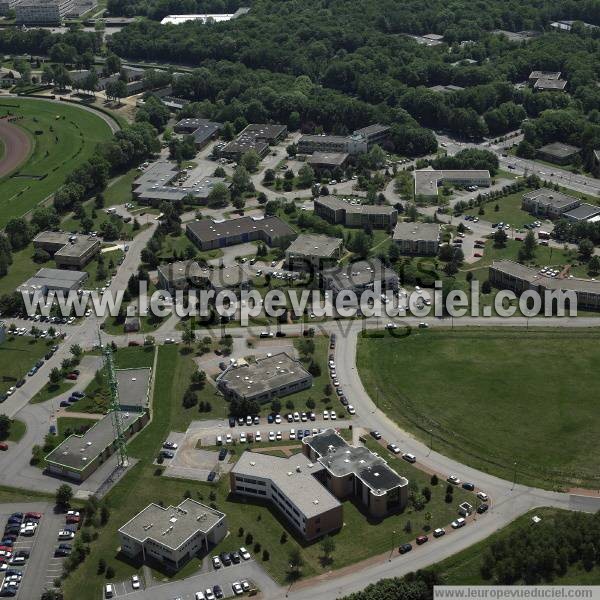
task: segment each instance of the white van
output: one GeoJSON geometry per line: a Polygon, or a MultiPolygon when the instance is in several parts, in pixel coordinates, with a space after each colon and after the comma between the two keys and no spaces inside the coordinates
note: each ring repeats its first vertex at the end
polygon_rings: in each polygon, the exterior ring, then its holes
{"type": "Polygon", "coordinates": [[[114,595],[114,588],[112,584],[106,584],[105,587],[105,598],[112,598],[114,595]]]}

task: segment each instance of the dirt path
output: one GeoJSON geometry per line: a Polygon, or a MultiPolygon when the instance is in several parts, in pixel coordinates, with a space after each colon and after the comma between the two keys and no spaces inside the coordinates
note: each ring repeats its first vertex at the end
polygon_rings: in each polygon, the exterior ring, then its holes
{"type": "Polygon", "coordinates": [[[31,148],[31,140],[24,130],[17,126],[10,123],[5,119],[0,119],[0,138],[4,146],[4,152],[0,161],[0,178],[10,173],[20,166],[29,155],[31,148]]]}

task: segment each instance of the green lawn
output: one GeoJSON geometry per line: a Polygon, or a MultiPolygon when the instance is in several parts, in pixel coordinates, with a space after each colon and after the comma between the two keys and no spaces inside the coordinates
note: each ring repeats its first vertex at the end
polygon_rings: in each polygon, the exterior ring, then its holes
{"type": "Polygon", "coordinates": [[[78,432],[84,428],[93,426],[97,421],[93,419],[66,417],[59,417],[57,420],[57,430],[59,439],[63,439],[74,433],[78,432]]]}
{"type": "Polygon", "coordinates": [[[0,344],[0,364],[2,365],[0,379],[0,393],[4,393],[9,388],[15,384],[21,378],[27,377],[27,373],[39,359],[43,359],[44,355],[55,342],[38,339],[37,340],[30,336],[22,336],[12,337],[7,331],[7,336],[6,341],[0,344]]]}
{"type": "Polygon", "coordinates": [[[477,216],[482,219],[495,223],[501,222],[508,223],[513,227],[520,228],[526,224],[534,221],[538,218],[521,209],[522,197],[527,191],[527,189],[492,201],[483,205],[484,211],[484,215],[480,215],[478,206],[468,210],[463,214],[477,216]],[[496,203],[499,207],[499,211],[495,210],[496,203]]]}
{"type": "Polygon", "coordinates": [[[19,488],[15,488],[6,486],[0,486],[0,503],[34,502],[47,501],[54,501],[54,494],[49,494],[35,490],[27,490],[19,488]]]}
{"type": "Polygon", "coordinates": [[[64,380],[57,384],[54,384],[49,382],[36,394],[28,401],[32,404],[35,404],[44,402],[68,391],[75,385],[75,382],[68,380],[64,380]]]}
{"type": "Polygon", "coordinates": [[[98,116],[70,104],[60,104],[36,99],[12,98],[0,104],[0,116],[8,114],[24,116],[16,123],[29,133],[34,142],[33,150],[27,162],[19,169],[19,173],[28,177],[5,177],[0,180],[0,226],[4,226],[11,218],[20,216],[37,205],[42,200],[55,191],[63,182],[67,174],[92,155],[97,144],[111,137],[110,127],[98,116]]]}
{"type": "Polygon", "coordinates": [[[5,437],[0,439],[0,441],[7,441],[16,442],[20,441],[25,434],[27,427],[24,422],[17,419],[11,420],[11,425],[9,434],[5,437]]]}
{"type": "Polygon", "coordinates": [[[140,174],[136,167],[118,177],[108,186],[104,193],[105,202],[105,206],[108,207],[132,202],[132,183],[140,174]]]}
{"type": "MultiPolygon", "coordinates": [[[[307,544],[295,539],[284,520],[270,507],[228,496],[228,479],[224,478],[216,485],[161,476],[162,468],[157,468],[152,462],[169,432],[183,424],[180,398],[185,388],[189,365],[181,356],[177,346],[159,346],[152,421],[128,445],[129,454],[140,461],[114,487],[105,497],[111,511],[108,525],[99,532],[99,537],[91,546],[91,552],[82,565],[66,579],[64,586],[65,598],[76,597],[81,600],[96,600],[104,577],[97,574],[98,561],[102,556],[115,571],[112,581],[119,581],[140,570],[141,566],[119,558],[117,528],[151,502],[161,502],[166,505],[179,503],[187,493],[200,501],[214,505],[227,514],[231,535],[220,544],[217,551],[230,550],[245,544],[252,552],[255,542],[261,543],[261,551],[255,557],[280,582],[285,581],[289,551],[299,546],[305,561],[303,576],[319,574],[389,550],[402,542],[414,538],[427,526],[432,528],[449,523],[456,515],[457,504],[473,495],[456,488],[452,504],[446,504],[444,498],[446,485],[441,482],[432,488],[432,499],[425,509],[418,512],[408,508],[404,512],[381,521],[371,521],[350,501],[344,502],[344,529],[334,536],[337,548],[333,555],[333,565],[321,565],[321,550],[318,543],[307,544]],[[262,549],[269,550],[269,561],[262,561],[262,549]],[[357,540],[369,538],[369,544],[356,544],[357,540]],[[252,543],[245,543],[248,532],[254,537],[252,543]],[[287,540],[281,544],[281,534],[287,531],[287,540]],[[239,526],[244,528],[243,537],[238,535],[239,526]],[[408,520],[411,524],[411,532],[405,530],[408,520]],[[426,512],[433,514],[427,524],[426,512]]],[[[430,478],[410,465],[389,455],[387,451],[370,440],[371,447],[381,453],[399,473],[406,475],[417,489],[430,485],[430,478]]],[[[190,575],[199,568],[200,562],[195,558],[178,574],[178,578],[190,575]]],[[[166,577],[155,570],[154,575],[161,580],[166,577]]]]}
{"type": "Polygon", "coordinates": [[[393,419],[428,443],[432,429],[435,449],[464,463],[507,479],[514,478],[514,462],[517,461],[517,480],[522,483],[558,489],[568,486],[599,487],[600,477],[596,467],[600,454],[596,441],[600,433],[595,396],[591,393],[600,383],[598,333],[591,331],[505,331],[491,330],[471,331],[458,329],[453,331],[418,331],[399,339],[388,336],[359,340],[358,364],[362,380],[373,399],[379,394],[380,406],[393,419]]]}

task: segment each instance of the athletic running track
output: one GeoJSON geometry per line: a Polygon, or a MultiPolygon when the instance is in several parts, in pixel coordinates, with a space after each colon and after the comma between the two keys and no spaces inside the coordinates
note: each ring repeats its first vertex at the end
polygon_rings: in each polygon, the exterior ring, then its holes
{"type": "Polygon", "coordinates": [[[0,159],[0,178],[8,174],[13,171],[22,164],[29,154],[31,147],[31,142],[26,132],[19,127],[10,123],[5,119],[0,119],[0,138],[4,147],[4,153],[0,159]]]}

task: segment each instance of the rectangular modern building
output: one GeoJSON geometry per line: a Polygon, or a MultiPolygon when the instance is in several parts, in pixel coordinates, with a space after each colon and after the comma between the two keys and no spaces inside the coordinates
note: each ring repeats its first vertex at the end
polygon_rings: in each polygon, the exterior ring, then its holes
{"type": "Polygon", "coordinates": [[[223,126],[221,123],[213,122],[207,119],[197,118],[181,119],[174,127],[174,132],[193,136],[197,150],[204,148],[210,141],[218,136],[219,132],[223,126]]]}
{"type": "Polygon", "coordinates": [[[68,269],[80,269],[92,260],[100,251],[101,247],[101,243],[98,238],[89,236],[78,236],[68,232],[52,231],[44,231],[37,234],[33,241],[34,248],[43,250],[55,259],[57,267],[68,269]]]}
{"type": "Polygon", "coordinates": [[[27,293],[32,295],[39,290],[44,296],[51,290],[66,292],[80,289],[83,283],[88,277],[88,273],[84,271],[77,271],[46,268],[42,268],[32,277],[28,279],[15,290],[20,293],[27,293]]]}
{"type": "Polygon", "coordinates": [[[315,172],[320,173],[327,170],[331,171],[332,170],[338,168],[344,169],[348,163],[349,155],[348,153],[340,152],[315,152],[308,158],[307,163],[313,168],[315,172]]]}
{"type": "Polygon", "coordinates": [[[343,526],[343,506],[317,477],[324,475],[324,467],[317,462],[308,460],[302,453],[286,458],[255,452],[245,451],[230,472],[230,485],[232,493],[252,499],[270,502],[301,537],[309,541],[338,530],[343,526]]]}
{"type": "Polygon", "coordinates": [[[375,124],[356,130],[350,135],[346,136],[330,135],[323,134],[303,135],[298,142],[298,154],[311,154],[319,152],[326,153],[342,153],[352,155],[356,155],[368,152],[375,144],[380,145],[386,141],[389,135],[390,127],[380,124],[375,124]]]}
{"type": "Polygon", "coordinates": [[[580,153],[582,149],[565,143],[558,142],[554,142],[543,146],[537,150],[536,156],[540,159],[549,162],[560,165],[566,165],[571,163],[580,153]]]}
{"type": "Polygon", "coordinates": [[[318,270],[335,265],[341,256],[343,248],[343,240],[339,238],[335,238],[323,235],[311,234],[300,234],[290,245],[286,251],[286,262],[289,269],[296,270],[318,270]]]}
{"type": "Polygon", "coordinates": [[[491,186],[491,177],[488,170],[442,170],[425,169],[414,171],[415,191],[415,196],[421,196],[437,198],[439,186],[446,184],[462,187],[470,186],[487,187],[491,186]]]}
{"type": "Polygon", "coordinates": [[[596,311],[600,310],[600,281],[569,277],[550,277],[537,269],[531,268],[515,262],[506,260],[501,260],[493,263],[489,268],[489,281],[495,288],[512,290],[517,296],[530,289],[540,294],[544,303],[544,293],[558,291],[573,292],[577,300],[577,309],[596,311]]]}
{"type": "Polygon", "coordinates": [[[200,503],[188,497],[177,506],[164,507],[154,503],[149,505],[118,529],[122,552],[134,560],[141,557],[144,562],[149,560],[157,562],[171,572],[177,571],[194,557],[202,557],[209,553],[227,534],[227,521],[224,513],[200,503]]]}
{"type": "Polygon", "coordinates": [[[432,256],[437,255],[439,249],[440,235],[440,225],[436,223],[404,222],[398,222],[395,228],[393,236],[393,240],[398,246],[402,254],[422,256],[432,256]]]}
{"type": "Polygon", "coordinates": [[[368,448],[361,446],[357,447],[349,445],[334,429],[327,429],[321,433],[302,438],[303,452],[312,462],[316,462],[324,467],[324,476],[323,481],[329,491],[337,498],[356,498],[373,518],[382,518],[389,514],[403,509],[408,503],[408,480],[391,469],[385,460],[371,452],[368,448]]]}
{"type": "Polygon", "coordinates": [[[286,222],[275,216],[255,217],[246,216],[239,218],[220,221],[214,221],[210,219],[203,219],[186,224],[186,233],[190,240],[202,250],[210,250],[255,241],[261,241],[272,247],[286,247],[297,234],[286,222]]]}
{"type": "Polygon", "coordinates": [[[220,155],[230,160],[239,161],[243,154],[251,150],[255,151],[262,159],[269,153],[269,146],[281,142],[287,136],[287,126],[276,124],[250,124],[238,135],[236,139],[230,142],[220,151],[220,155]]]}
{"type": "Polygon", "coordinates": [[[394,207],[387,205],[376,205],[364,204],[357,200],[349,200],[340,198],[336,196],[315,197],[314,204],[314,213],[332,224],[339,224],[349,227],[362,227],[369,226],[376,229],[389,229],[397,223],[397,211],[394,207]]]}
{"type": "Polygon", "coordinates": [[[118,450],[113,421],[115,417],[119,419],[124,436],[127,440],[143,428],[149,419],[148,403],[152,371],[148,368],[120,370],[116,370],[120,409],[114,415],[111,411],[82,434],[72,434],[45,457],[46,472],[51,475],[72,480],[79,483],[83,482],[118,450]]]}
{"type": "Polygon", "coordinates": [[[534,215],[555,219],[559,218],[566,213],[572,211],[581,205],[581,201],[577,198],[548,188],[541,188],[527,193],[523,196],[522,203],[522,209],[527,211],[534,215]]]}
{"type": "Polygon", "coordinates": [[[76,4],[76,0],[21,0],[14,6],[17,25],[57,25],[61,23],[63,18],[74,11],[76,4]]]}
{"type": "Polygon", "coordinates": [[[376,284],[380,284],[382,293],[388,290],[397,290],[399,286],[399,279],[396,272],[384,266],[379,259],[371,259],[323,270],[321,276],[321,284],[323,289],[332,291],[334,296],[345,290],[354,292],[358,297],[365,291],[374,289],[376,284]]]}
{"type": "Polygon", "coordinates": [[[279,398],[310,388],[313,382],[313,377],[302,365],[299,361],[293,359],[286,352],[282,352],[257,360],[253,364],[241,359],[232,364],[222,373],[217,377],[217,386],[227,399],[248,400],[254,400],[262,404],[269,402],[275,398],[279,398]]]}

